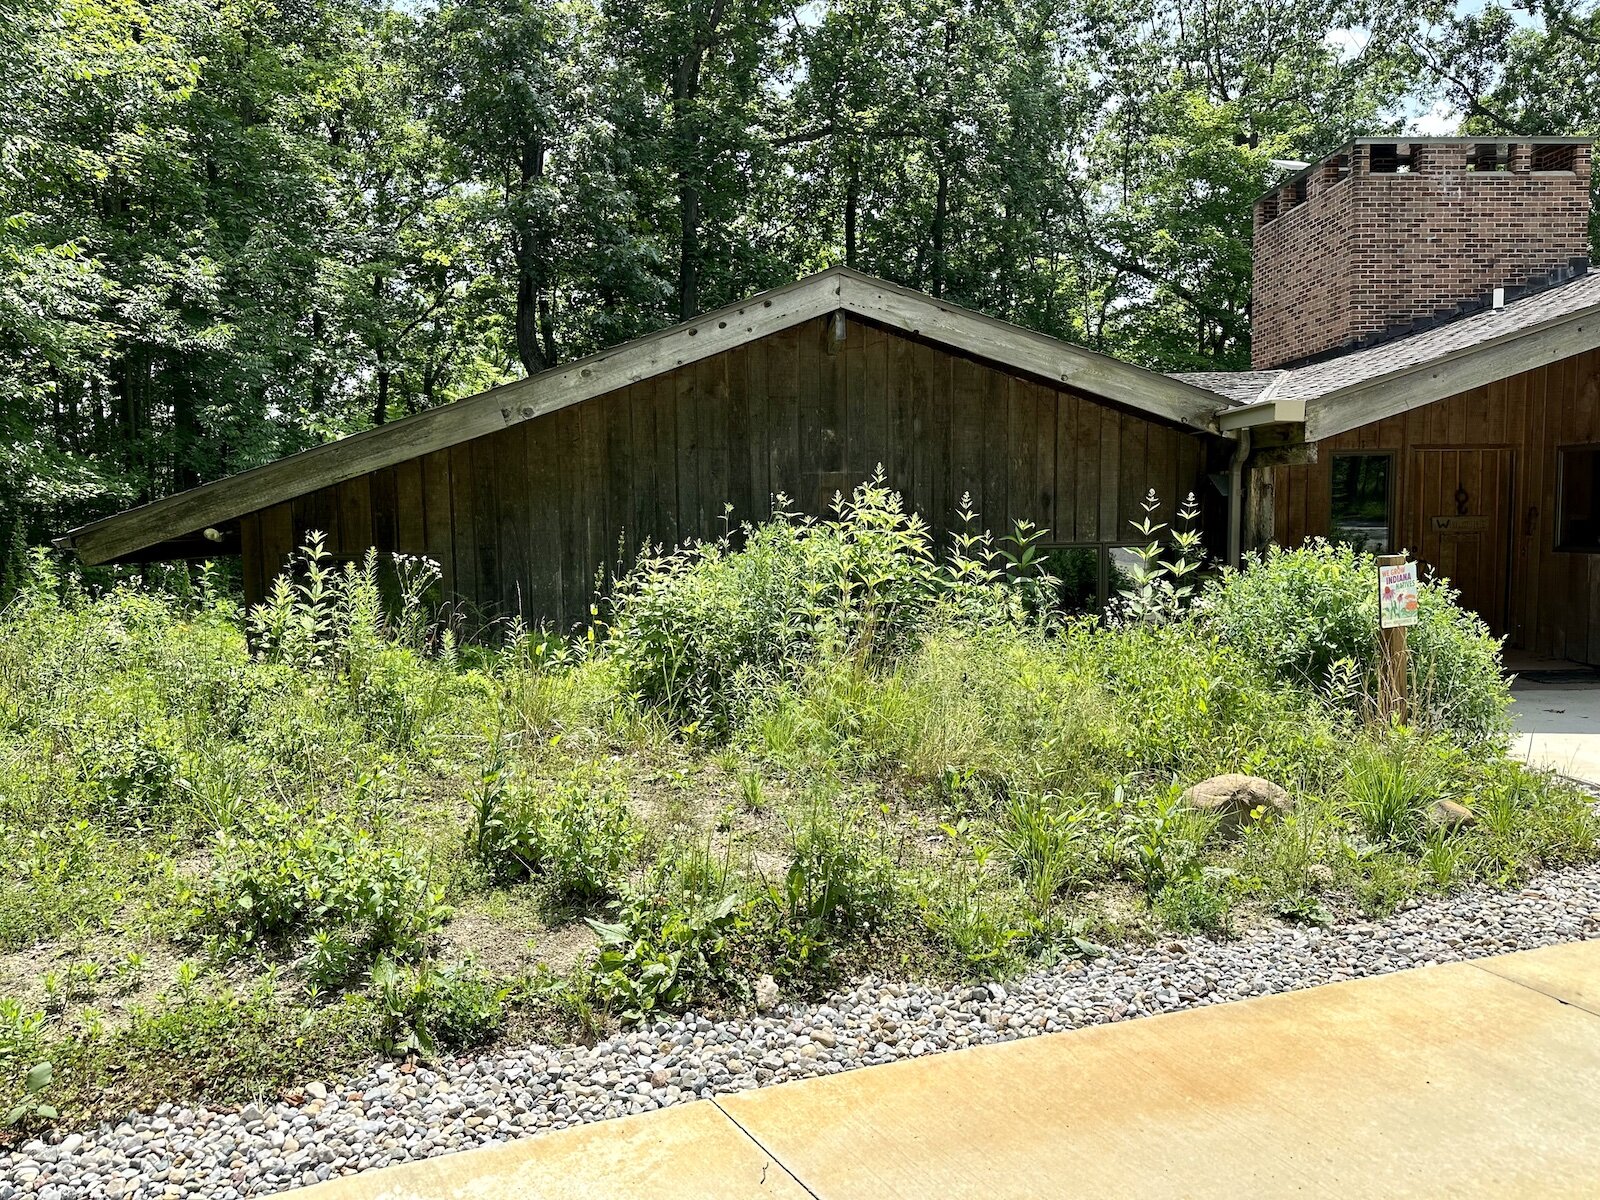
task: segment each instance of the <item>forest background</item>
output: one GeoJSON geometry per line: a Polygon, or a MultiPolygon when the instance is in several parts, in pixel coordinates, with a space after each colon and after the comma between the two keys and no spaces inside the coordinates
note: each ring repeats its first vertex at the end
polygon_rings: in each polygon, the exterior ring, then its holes
{"type": "Polygon", "coordinates": [[[1360,134],[1547,135],[1600,132],[1600,5],[1590,0],[1518,0],[1518,4],[1323,0],[470,0],[0,0],[0,601],[16,584],[28,548],[77,523],[557,364],[838,262],[1156,369],[1240,368],[1249,364],[1250,202],[1296,160],[1311,159],[1360,134]]]}

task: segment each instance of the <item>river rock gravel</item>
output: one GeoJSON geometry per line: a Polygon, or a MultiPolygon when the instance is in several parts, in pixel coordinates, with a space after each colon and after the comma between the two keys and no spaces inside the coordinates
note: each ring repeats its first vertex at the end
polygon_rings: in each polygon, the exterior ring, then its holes
{"type": "Polygon", "coordinates": [[[1499,892],[1480,888],[1420,904],[1381,921],[1350,921],[1325,929],[1280,925],[1258,928],[1229,943],[1197,938],[1113,951],[1090,961],[1072,961],[1012,981],[940,989],[869,979],[818,1004],[779,1004],[769,1013],[715,1021],[691,1014],[618,1034],[593,1047],[536,1045],[455,1059],[413,1069],[386,1063],[357,1078],[307,1084],[299,1103],[260,1102],[229,1112],[169,1105],[90,1130],[27,1142],[0,1160],[0,1200],[23,1196],[57,1200],[202,1196],[218,1200],[263,1195],[363,1170],[725,1093],[911,1057],[1428,965],[1600,936],[1600,863],[1545,873],[1523,889],[1499,892]]]}

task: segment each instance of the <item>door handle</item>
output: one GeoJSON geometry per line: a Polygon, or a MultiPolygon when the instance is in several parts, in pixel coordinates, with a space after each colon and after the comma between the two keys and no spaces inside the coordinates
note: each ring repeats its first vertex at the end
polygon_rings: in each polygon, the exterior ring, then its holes
{"type": "Polygon", "coordinates": [[[1538,506],[1530,506],[1527,510],[1525,515],[1523,532],[1524,536],[1532,536],[1536,529],[1539,512],[1538,506]]]}

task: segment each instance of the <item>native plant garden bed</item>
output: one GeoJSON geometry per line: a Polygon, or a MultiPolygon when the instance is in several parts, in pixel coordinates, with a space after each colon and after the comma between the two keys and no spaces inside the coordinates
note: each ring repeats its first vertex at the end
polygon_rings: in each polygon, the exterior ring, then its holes
{"type": "Polygon", "coordinates": [[[90,593],[39,563],[37,581],[0,616],[0,1094],[13,1136],[172,1100],[244,1104],[389,1057],[431,1060],[465,1047],[586,1042],[687,1007],[717,1015],[815,995],[861,976],[936,983],[1005,978],[1127,943],[1384,912],[1476,883],[1515,887],[1540,868],[1594,858],[1598,826],[1586,796],[1504,758],[1507,695],[1493,641],[1442,587],[1427,585],[1413,638],[1414,722],[1400,729],[1371,715],[1376,619],[1371,559],[1319,544],[1196,581],[1197,546],[1163,528],[1112,614],[1070,618],[1055,611],[1027,529],[1001,541],[974,534],[939,554],[893,494],[869,483],[828,523],[777,519],[728,543],[647,558],[619,583],[601,625],[570,640],[504,627],[483,643],[460,643],[432,605],[426,565],[332,567],[314,554],[248,619],[206,577],[195,591],[126,586],[90,593]],[[1184,802],[1189,786],[1227,772],[1270,781],[1283,797],[1218,815],[1184,802]]]}

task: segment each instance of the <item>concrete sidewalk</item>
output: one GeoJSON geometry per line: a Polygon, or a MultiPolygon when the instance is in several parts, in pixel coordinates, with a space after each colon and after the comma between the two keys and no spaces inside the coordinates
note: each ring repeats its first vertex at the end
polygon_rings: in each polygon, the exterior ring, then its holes
{"type": "Polygon", "coordinates": [[[1518,678],[1512,686],[1514,735],[1511,746],[1511,756],[1600,788],[1600,673],[1576,671],[1554,683],[1532,678],[1518,678]]]}
{"type": "Polygon", "coordinates": [[[332,1181],[293,1195],[306,1200],[508,1200],[643,1197],[1000,1200],[1011,1197],[1540,1197],[1600,1195],[1600,941],[1430,968],[913,1060],[731,1096],[332,1181]]]}

